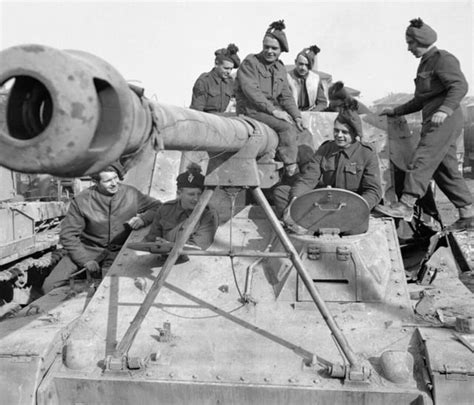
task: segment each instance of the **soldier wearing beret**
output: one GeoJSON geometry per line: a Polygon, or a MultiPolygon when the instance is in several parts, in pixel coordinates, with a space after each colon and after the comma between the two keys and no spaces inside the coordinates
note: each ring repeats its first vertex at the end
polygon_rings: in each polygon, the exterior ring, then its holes
{"type": "Polygon", "coordinates": [[[470,226],[473,219],[472,196],[459,170],[456,155],[456,141],[461,132],[463,119],[460,103],[469,88],[456,57],[447,51],[438,49],[434,44],[437,38],[436,32],[420,19],[413,19],[406,31],[406,40],[409,52],[421,59],[417,72],[414,98],[402,105],[382,111],[381,115],[400,116],[422,110],[423,121],[420,141],[414,153],[409,169],[405,175],[403,191],[400,201],[389,206],[378,206],[377,210],[387,215],[409,221],[413,215],[413,208],[417,200],[425,195],[430,181],[432,177],[441,190],[458,209],[459,218],[454,227],[470,226]]]}
{"type": "Polygon", "coordinates": [[[263,39],[263,49],[260,53],[247,55],[237,72],[237,84],[236,91],[237,113],[246,115],[262,122],[274,129],[279,137],[279,145],[277,151],[285,166],[286,172],[291,175],[297,171],[297,141],[298,131],[304,131],[302,118],[289,87],[286,69],[284,65],[279,59],[281,52],[289,52],[288,43],[284,31],[285,26],[283,21],[278,21],[271,24],[263,39]]]}
{"type": "Polygon", "coordinates": [[[210,113],[221,113],[226,112],[231,98],[234,97],[234,80],[231,76],[232,69],[238,68],[240,64],[240,60],[237,54],[238,50],[237,46],[233,44],[229,44],[227,48],[220,49],[215,52],[215,67],[209,72],[201,74],[195,83],[192,92],[192,99],[190,108],[210,113]]]}
{"type": "Polygon", "coordinates": [[[288,73],[288,80],[291,92],[300,111],[322,111],[327,107],[328,103],[320,76],[315,72],[311,70],[314,65],[316,55],[321,51],[315,44],[308,48],[304,48],[297,56],[295,60],[295,68],[288,73]]]}
{"type": "Polygon", "coordinates": [[[381,199],[382,191],[380,180],[380,173],[377,156],[371,147],[360,142],[362,134],[362,126],[360,118],[356,111],[344,108],[337,117],[334,123],[334,140],[324,142],[314,154],[307,164],[303,168],[291,187],[276,188],[274,192],[275,205],[280,213],[295,198],[315,188],[328,186],[345,189],[357,193],[365,199],[370,209],[374,208],[381,199]]]}
{"type": "MultiPolygon", "coordinates": [[[[204,176],[200,173],[201,169],[198,164],[192,163],[188,168],[186,172],[180,174],[177,178],[178,197],[174,200],[166,202],[158,209],[156,213],[148,235],[145,237],[145,241],[154,242],[158,236],[171,242],[175,242],[179,234],[183,229],[183,222],[190,216],[202,193],[204,186],[204,176]]],[[[218,222],[217,212],[212,208],[208,206],[205,209],[187,243],[195,245],[203,249],[207,249],[213,242],[215,234],[217,230],[218,222]]]]}
{"type": "Polygon", "coordinates": [[[329,107],[324,111],[329,112],[339,112],[346,108],[352,108],[351,105],[354,105],[354,100],[357,105],[357,110],[358,114],[373,114],[365,105],[360,102],[355,100],[348,92],[342,81],[338,81],[329,87],[328,93],[329,99],[329,107]]]}

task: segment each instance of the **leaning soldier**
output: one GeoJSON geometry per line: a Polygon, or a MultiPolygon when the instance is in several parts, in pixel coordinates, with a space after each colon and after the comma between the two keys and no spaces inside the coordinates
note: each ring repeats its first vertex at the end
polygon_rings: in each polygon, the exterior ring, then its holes
{"type": "MultiPolygon", "coordinates": [[[[183,230],[183,224],[190,215],[197,204],[204,188],[204,177],[200,172],[200,166],[191,163],[186,172],[180,174],[177,178],[177,199],[166,202],[157,210],[149,232],[146,236],[144,240],[150,242],[154,242],[159,237],[171,242],[175,242],[180,234],[183,230]]],[[[218,216],[216,211],[211,207],[207,205],[187,243],[198,247],[202,249],[206,249],[213,243],[218,224],[218,216]]]]}
{"type": "Polygon", "coordinates": [[[192,99],[190,108],[210,113],[223,113],[227,111],[229,103],[234,96],[234,80],[231,76],[232,70],[239,67],[240,60],[237,54],[238,50],[237,46],[233,44],[229,44],[227,48],[220,49],[215,52],[215,66],[210,72],[202,73],[196,81],[192,91],[192,99]]]}
{"type": "Polygon", "coordinates": [[[354,104],[354,100],[357,105],[357,110],[358,114],[373,114],[364,104],[354,99],[349,93],[344,85],[343,81],[338,81],[329,87],[328,93],[329,101],[329,106],[325,110],[325,112],[339,112],[346,108],[351,108],[350,106],[354,104]]]}
{"type": "Polygon", "coordinates": [[[237,72],[236,100],[237,104],[237,113],[246,115],[266,124],[275,130],[279,137],[279,145],[277,149],[279,157],[284,164],[286,173],[293,176],[297,170],[297,143],[298,131],[304,131],[302,118],[289,87],[285,66],[279,59],[280,54],[289,50],[287,39],[284,30],[285,26],[283,21],[272,22],[263,39],[263,50],[257,54],[250,54],[245,58],[237,72]]]}
{"type": "Polygon", "coordinates": [[[382,194],[379,165],[376,153],[370,146],[360,142],[362,135],[362,123],[357,111],[357,106],[353,105],[353,109],[344,109],[338,115],[334,123],[334,140],[324,142],[314,154],[308,163],[304,166],[291,187],[287,186],[275,189],[274,193],[275,205],[279,207],[286,207],[293,200],[299,196],[318,187],[333,187],[345,189],[359,194],[367,203],[371,210],[380,202],[382,194]]]}
{"type": "Polygon", "coordinates": [[[291,92],[300,111],[322,111],[327,107],[328,103],[323,84],[318,73],[312,71],[315,61],[316,55],[321,51],[315,44],[299,52],[295,60],[295,68],[288,73],[288,80],[291,92]]]}
{"type": "Polygon", "coordinates": [[[107,167],[98,173],[91,176],[95,184],[91,187],[75,196],[61,225],[60,241],[67,253],[61,260],[44,281],[42,289],[45,293],[68,282],[70,275],[79,269],[84,268],[92,273],[106,272],[111,265],[130,233],[132,229],[138,229],[150,224],[153,219],[155,210],[162,204],[158,201],[142,193],[134,187],[120,183],[122,176],[122,168],[120,164],[116,163],[107,167]]]}
{"type": "Polygon", "coordinates": [[[444,50],[439,50],[434,44],[437,39],[437,33],[420,19],[413,19],[406,31],[406,41],[409,51],[417,58],[421,58],[417,73],[414,98],[406,103],[395,108],[388,108],[382,111],[381,115],[394,116],[401,116],[422,110],[423,121],[420,141],[415,150],[408,170],[405,174],[403,192],[399,201],[389,206],[381,205],[377,206],[378,211],[390,216],[410,221],[413,216],[415,202],[426,194],[430,181],[433,178],[438,186],[459,211],[459,218],[453,225],[460,228],[471,226],[474,221],[474,214],[472,206],[472,196],[459,170],[456,155],[456,141],[463,125],[463,118],[460,103],[469,88],[456,57],[444,50]]]}

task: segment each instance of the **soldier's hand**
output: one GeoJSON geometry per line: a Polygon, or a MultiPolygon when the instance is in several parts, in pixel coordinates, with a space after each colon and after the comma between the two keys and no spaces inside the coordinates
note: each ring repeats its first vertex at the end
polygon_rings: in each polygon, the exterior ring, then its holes
{"type": "Polygon", "coordinates": [[[307,129],[307,127],[303,121],[304,120],[300,117],[299,117],[295,119],[295,123],[298,130],[302,131],[306,129],[307,129]]]}
{"type": "Polygon", "coordinates": [[[440,111],[436,111],[438,112],[434,113],[431,119],[432,123],[438,126],[442,125],[445,120],[448,116],[448,114],[444,112],[440,111]]]}
{"type": "Polygon", "coordinates": [[[86,268],[89,272],[93,273],[101,271],[100,270],[100,265],[94,260],[90,260],[84,264],[84,268],[86,268]]]}
{"type": "Polygon", "coordinates": [[[292,204],[288,204],[288,205],[285,209],[283,213],[282,219],[284,223],[288,225],[289,224],[293,224],[294,222],[290,215],[290,205],[292,204]]]}
{"type": "Polygon", "coordinates": [[[140,216],[136,216],[132,218],[126,223],[134,230],[141,228],[145,226],[145,224],[143,220],[140,216]]]}
{"type": "Polygon", "coordinates": [[[274,110],[272,113],[272,114],[275,118],[280,119],[286,121],[290,123],[293,123],[293,119],[291,117],[286,111],[278,110],[274,110]]]}
{"type": "Polygon", "coordinates": [[[290,231],[296,234],[304,234],[308,231],[307,230],[296,223],[292,218],[290,214],[290,210],[291,204],[296,198],[297,197],[294,197],[285,209],[283,213],[283,221],[287,226],[290,231]]]}
{"type": "Polygon", "coordinates": [[[379,114],[379,116],[386,116],[391,117],[395,116],[394,112],[394,108],[388,107],[386,108],[384,108],[379,114]]]}

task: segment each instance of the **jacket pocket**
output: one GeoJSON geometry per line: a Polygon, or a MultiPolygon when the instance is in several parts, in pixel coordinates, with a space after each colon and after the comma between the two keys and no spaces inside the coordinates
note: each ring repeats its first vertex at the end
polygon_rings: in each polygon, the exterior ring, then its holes
{"type": "Polygon", "coordinates": [[[273,95],[276,97],[280,95],[282,91],[283,87],[284,79],[281,77],[276,77],[274,78],[273,95]]]}
{"type": "Polygon", "coordinates": [[[415,84],[418,91],[422,92],[426,92],[430,90],[431,88],[431,83],[433,72],[434,71],[426,71],[418,73],[417,77],[415,80],[415,84]]]}
{"type": "Polygon", "coordinates": [[[345,178],[346,188],[351,191],[356,191],[360,188],[361,179],[363,171],[363,166],[359,165],[355,163],[347,163],[344,168],[344,172],[345,178]]]}

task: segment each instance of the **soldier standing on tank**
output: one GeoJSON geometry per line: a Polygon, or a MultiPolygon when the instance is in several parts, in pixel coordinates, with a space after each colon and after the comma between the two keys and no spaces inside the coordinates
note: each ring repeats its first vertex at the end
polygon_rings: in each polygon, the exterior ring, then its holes
{"type": "Polygon", "coordinates": [[[116,163],[109,166],[98,173],[91,176],[95,185],[75,196],[61,225],[60,241],[67,253],[43,282],[43,291],[46,293],[56,287],[67,284],[70,275],[80,268],[84,268],[93,273],[99,272],[102,268],[102,274],[109,268],[129,235],[132,229],[138,229],[151,223],[156,209],[162,204],[158,201],[142,193],[133,186],[121,184],[122,168],[120,164],[116,163]]]}
{"type": "Polygon", "coordinates": [[[437,49],[434,44],[437,39],[437,33],[419,18],[411,20],[406,32],[407,49],[417,58],[421,58],[416,77],[414,98],[406,103],[395,108],[386,108],[380,115],[400,116],[422,110],[423,121],[420,140],[405,176],[403,191],[400,201],[389,206],[379,205],[377,210],[387,215],[409,221],[413,216],[414,206],[418,199],[424,196],[428,188],[429,182],[433,178],[440,189],[459,210],[459,218],[453,225],[460,228],[470,226],[473,221],[472,196],[459,170],[456,155],[456,140],[464,123],[460,103],[468,90],[468,85],[456,57],[444,50],[437,49]]]}
{"type": "Polygon", "coordinates": [[[288,80],[291,92],[300,111],[322,111],[327,107],[328,102],[320,76],[315,72],[311,70],[314,65],[316,55],[321,51],[315,44],[308,48],[304,48],[297,56],[295,60],[295,68],[288,73],[288,80]]]}
{"type": "Polygon", "coordinates": [[[324,142],[303,167],[291,186],[285,185],[277,187],[274,191],[274,197],[277,214],[281,214],[291,201],[301,195],[318,187],[333,187],[345,189],[359,194],[367,203],[371,210],[380,202],[382,194],[379,165],[376,153],[370,146],[359,141],[362,136],[362,123],[357,111],[357,104],[356,100],[350,108],[346,108],[339,113],[334,123],[334,140],[324,142]]]}
{"type": "Polygon", "coordinates": [[[190,108],[210,113],[222,113],[228,111],[229,103],[234,96],[234,80],[231,76],[232,69],[238,68],[240,64],[240,60],[237,54],[238,50],[237,46],[233,44],[229,44],[227,48],[220,49],[215,51],[215,67],[209,72],[201,74],[195,83],[192,92],[192,99],[190,108]]]}
{"type": "Polygon", "coordinates": [[[257,54],[250,54],[245,58],[237,72],[236,100],[237,104],[237,113],[246,115],[266,124],[275,130],[279,137],[279,145],[277,149],[279,157],[284,164],[286,173],[293,176],[297,170],[297,143],[298,131],[304,131],[302,118],[289,87],[285,66],[279,59],[280,53],[289,51],[286,35],[283,31],[285,27],[283,20],[272,23],[263,38],[263,50],[257,54]]]}
{"type": "MultiPolygon", "coordinates": [[[[180,174],[177,178],[178,199],[166,202],[157,210],[148,234],[144,239],[146,242],[153,242],[159,237],[171,242],[175,242],[179,235],[183,230],[183,224],[190,215],[198,202],[204,187],[204,177],[200,172],[200,167],[195,164],[191,164],[186,171],[180,174]]],[[[218,224],[218,216],[216,211],[212,207],[207,206],[194,230],[187,242],[189,244],[197,246],[202,249],[206,249],[213,243],[218,224]]]]}

